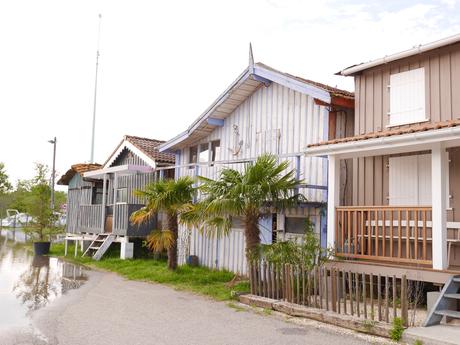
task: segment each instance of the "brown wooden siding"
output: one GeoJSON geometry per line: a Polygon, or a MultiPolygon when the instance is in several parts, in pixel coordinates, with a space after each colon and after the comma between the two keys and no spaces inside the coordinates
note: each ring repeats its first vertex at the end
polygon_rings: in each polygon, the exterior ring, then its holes
{"type": "Polygon", "coordinates": [[[370,69],[355,77],[355,107],[356,111],[355,124],[355,135],[385,130],[388,123],[388,114],[390,103],[388,86],[390,82],[390,75],[401,72],[423,67],[425,68],[426,115],[431,122],[435,122],[460,118],[460,43],[415,56],[370,69]]]}

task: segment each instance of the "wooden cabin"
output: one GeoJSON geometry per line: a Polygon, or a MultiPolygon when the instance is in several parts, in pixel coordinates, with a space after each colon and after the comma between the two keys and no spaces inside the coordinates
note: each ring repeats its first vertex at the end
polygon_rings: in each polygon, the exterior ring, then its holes
{"type": "MultiPolygon", "coordinates": [[[[460,52],[460,34],[342,70],[339,74],[355,77],[355,106],[354,133],[350,136],[309,145],[306,151],[308,157],[320,156],[327,157],[329,163],[328,186],[328,245],[334,249],[337,257],[346,260],[339,262],[341,266],[351,269],[360,269],[364,272],[404,275],[413,280],[443,284],[451,280],[452,275],[460,275],[460,52]],[[352,191],[351,200],[342,198],[340,187],[344,182],[340,175],[340,164],[346,160],[352,167],[352,178],[346,182],[352,191]]],[[[460,318],[460,310],[451,310],[456,318],[460,318]]],[[[459,289],[451,286],[451,292],[459,289]]]]}
{"type": "MultiPolygon", "coordinates": [[[[87,244],[91,249],[93,241],[104,243],[108,247],[107,241],[112,241],[125,243],[123,249],[133,247],[129,242],[129,237],[144,237],[158,226],[156,218],[147,223],[138,226],[132,225],[129,219],[130,215],[145,205],[144,201],[133,195],[135,190],[141,189],[158,178],[173,172],[160,172],[156,170],[174,164],[174,155],[159,152],[158,147],[162,141],[126,135],[103,165],[95,164],[75,164],[59,179],[58,184],[68,186],[67,224],[66,229],[69,239],[75,239],[87,244]]],[[[128,257],[132,255],[124,251],[123,256],[128,257]]]]}
{"type": "MultiPolygon", "coordinates": [[[[227,167],[241,170],[263,153],[275,154],[280,160],[288,160],[291,169],[295,169],[297,178],[304,180],[298,189],[309,201],[283,213],[275,213],[260,221],[261,244],[269,244],[278,240],[300,237],[305,233],[307,217],[313,224],[317,235],[326,244],[326,220],[322,211],[325,207],[327,198],[327,163],[324,159],[304,156],[302,150],[306,145],[328,139],[331,132],[334,137],[345,136],[346,129],[352,127],[353,113],[353,93],[281,72],[261,63],[254,63],[251,52],[249,65],[236,79],[185,131],[160,146],[160,152],[170,152],[176,155],[175,176],[201,176],[216,179],[220,170],[227,167]],[[333,121],[333,128],[329,126],[328,121],[333,121]],[[330,111],[334,116],[329,117],[330,111]]],[[[179,237],[179,262],[184,263],[188,255],[197,255],[201,265],[219,269],[223,268],[242,274],[246,274],[245,243],[242,220],[235,219],[230,233],[225,237],[207,236],[195,230],[190,232],[182,225],[179,237]]]]}

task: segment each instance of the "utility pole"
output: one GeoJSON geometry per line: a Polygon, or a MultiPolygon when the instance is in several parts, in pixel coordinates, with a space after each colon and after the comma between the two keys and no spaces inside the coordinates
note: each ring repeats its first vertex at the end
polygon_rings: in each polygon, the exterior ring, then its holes
{"type": "Polygon", "coordinates": [[[97,44],[96,61],[95,82],[94,92],[93,109],[92,130],[91,148],[90,163],[94,163],[94,155],[95,135],[96,115],[96,111],[97,89],[98,74],[99,58],[100,54],[99,50],[100,40],[100,36],[101,20],[102,16],[103,15],[99,14],[98,33],[97,44]]]}
{"type": "Polygon", "coordinates": [[[50,205],[51,203],[51,207],[54,211],[55,201],[55,173],[56,175],[55,171],[56,151],[56,146],[57,140],[55,136],[54,139],[47,141],[52,144],[53,144],[53,162],[52,167],[51,186],[51,200],[50,205]]]}

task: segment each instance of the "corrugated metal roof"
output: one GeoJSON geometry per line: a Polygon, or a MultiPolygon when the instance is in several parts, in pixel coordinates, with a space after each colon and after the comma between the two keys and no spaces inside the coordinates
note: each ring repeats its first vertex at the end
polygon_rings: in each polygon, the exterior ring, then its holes
{"type": "Polygon", "coordinates": [[[210,134],[217,127],[205,121],[210,117],[220,119],[224,119],[228,116],[260,87],[264,84],[263,80],[272,81],[283,83],[296,90],[300,89],[305,93],[309,93],[314,97],[329,102],[331,97],[333,96],[351,99],[354,98],[354,93],[336,88],[327,85],[291,75],[277,70],[271,67],[259,62],[245,69],[231,85],[207,108],[205,112],[198,117],[188,128],[188,129],[160,146],[160,151],[183,147],[193,144],[210,134]],[[260,78],[254,76],[255,73],[263,73],[264,77],[260,78]]]}

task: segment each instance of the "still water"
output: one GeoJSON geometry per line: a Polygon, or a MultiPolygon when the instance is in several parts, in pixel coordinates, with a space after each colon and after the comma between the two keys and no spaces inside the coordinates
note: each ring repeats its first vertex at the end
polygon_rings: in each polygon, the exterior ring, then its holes
{"type": "Polygon", "coordinates": [[[21,231],[1,230],[0,235],[0,331],[13,328],[30,327],[30,317],[32,312],[49,304],[63,295],[70,290],[78,288],[86,282],[87,276],[85,269],[80,266],[65,262],[56,258],[41,256],[34,256],[32,251],[28,250],[22,245],[28,239],[21,231]]]}

